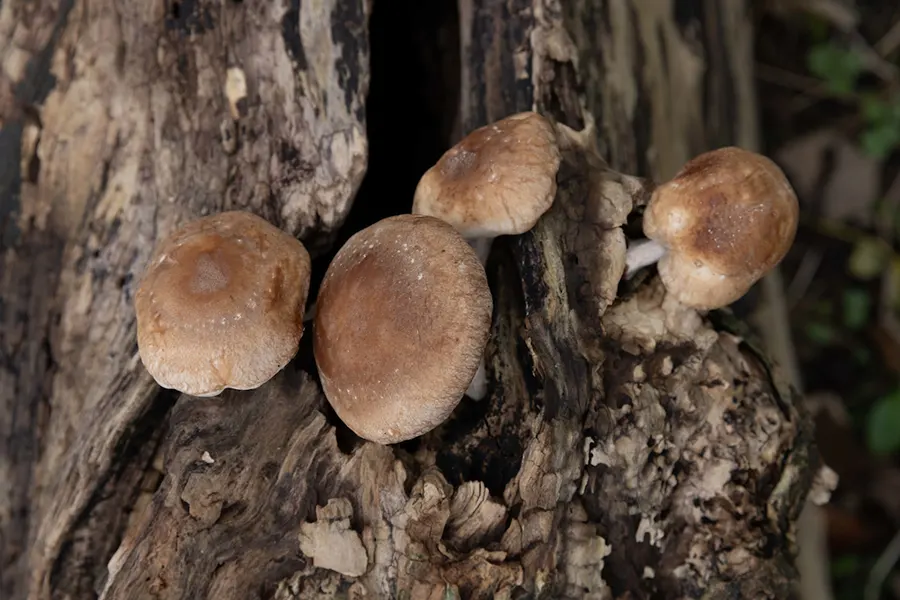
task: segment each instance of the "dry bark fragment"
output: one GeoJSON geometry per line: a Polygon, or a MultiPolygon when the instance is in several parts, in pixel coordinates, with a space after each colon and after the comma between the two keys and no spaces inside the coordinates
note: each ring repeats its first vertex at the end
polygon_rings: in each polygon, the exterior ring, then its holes
{"type": "Polygon", "coordinates": [[[346,498],[331,498],[326,506],[316,508],[316,522],[302,524],[299,537],[300,543],[300,550],[304,555],[313,559],[313,566],[332,570],[349,577],[358,577],[364,574],[368,566],[366,552],[357,533],[350,528],[350,518],[352,514],[352,506],[346,498]]]}

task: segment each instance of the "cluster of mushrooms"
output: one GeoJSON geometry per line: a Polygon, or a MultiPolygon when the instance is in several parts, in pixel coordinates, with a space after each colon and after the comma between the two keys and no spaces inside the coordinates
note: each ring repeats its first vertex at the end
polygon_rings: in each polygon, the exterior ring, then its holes
{"type": "MultiPolygon", "coordinates": [[[[323,391],[340,419],[360,437],[383,445],[418,437],[443,423],[465,395],[477,400],[487,394],[483,355],[491,329],[493,302],[484,268],[493,238],[528,232],[553,203],[561,157],[554,126],[540,114],[529,112],[514,115],[471,132],[424,174],[415,192],[411,213],[384,219],[354,234],[331,261],[317,297],[313,329],[314,355],[323,391]]],[[[143,365],[160,385],[193,396],[216,396],[227,388],[245,390],[259,387],[276,375],[298,352],[310,282],[311,259],[300,241],[250,212],[231,211],[194,220],[175,232],[157,246],[135,297],[138,346],[143,365]]],[[[783,172],[768,158],[730,146],[706,153],[690,160],[673,179],[655,188],[643,216],[644,240],[633,241],[627,251],[624,277],[655,263],[668,294],[687,306],[706,311],[732,303],[784,258],[796,234],[799,202],[783,172]]]]}

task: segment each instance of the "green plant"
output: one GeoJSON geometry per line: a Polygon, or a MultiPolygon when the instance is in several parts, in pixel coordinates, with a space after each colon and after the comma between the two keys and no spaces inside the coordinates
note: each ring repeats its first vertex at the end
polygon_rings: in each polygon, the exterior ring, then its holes
{"type": "Polygon", "coordinates": [[[866,153],[876,158],[885,158],[900,145],[900,98],[895,97],[886,101],[876,96],[862,96],[861,101],[861,111],[865,126],[860,138],[861,146],[866,153]]]}
{"type": "Polygon", "coordinates": [[[900,450],[900,388],[898,390],[878,400],[869,411],[867,416],[866,431],[867,443],[870,451],[877,455],[885,455],[900,450]]]}
{"type": "Polygon", "coordinates": [[[855,93],[857,80],[863,71],[863,63],[858,53],[846,48],[841,47],[835,43],[828,41],[811,47],[807,55],[807,65],[811,73],[824,81],[829,92],[839,96],[847,96],[855,93]]]}
{"type": "Polygon", "coordinates": [[[827,92],[836,97],[856,103],[863,127],[859,139],[860,147],[871,157],[881,159],[886,157],[900,146],[900,97],[895,93],[887,91],[863,92],[860,88],[860,77],[867,72],[866,66],[859,52],[832,39],[826,39],[811,46],[806,57],[807,67],[811,74],[822,81],[827,92]]]}
{"type": "Polygon", "coordinates": [[[847,288],[843,294],[843,321],[845,326],[852,331],[858,331],[864,328],[869,321],[872,305],[872,301],[869,294],[865,289],[855,288],[847,288]]]}
{"type": "Polygon", "coordinates": [[[834,558],[831,564],[831,568],[832,576],[844,578],[853,576],[862,570],[861,560],[859,556],[854,554],[844,554],[834,558]]]}

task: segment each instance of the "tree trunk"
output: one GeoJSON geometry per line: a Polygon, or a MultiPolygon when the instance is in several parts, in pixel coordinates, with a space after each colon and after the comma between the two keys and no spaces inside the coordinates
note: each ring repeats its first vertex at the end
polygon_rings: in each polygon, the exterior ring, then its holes
{"type": "MultiPolygon", "coordinates": [[[[791,390],[728,312],[701,315],[670,300],[655,276],[620,283],[629,217],[646,200],[650,179],[666,178],[695,153],[728,143],[756,147],[749,9],[744,1],[458,0],[458,26],[461,88],[455,136],[512,112],[535,109],[555,119],[564,151],[555,206],[531,233],[497,242],[488,266],[496,313],[487,354],[492,393],[480,403],[465,399],[448,423],[419,439],[388,448],[360,441],[335,418],[317,384],[308,330],[297,359],[263,388],[202,399],[160,392],[137,359],[132,294],[155,242],[183,220],[222,209],[251,209],[299,237],[324,261],[369,165],[366,130],[389,129],[395,137],[422,123],[378,123],[387,112],[364,111],[369,79],[370,0],[113,2],[4,0],[0,6],[0,154],[14,169],[0,172],[3,213],[17,201],[15,226],[5,228],[0,315],[0,598],[152,598],[787,598],[794,578],[792,529],[818,468],[810,425],[791,390]]],[[[356,199],[373,204],[386,187],[356,199]]]]}

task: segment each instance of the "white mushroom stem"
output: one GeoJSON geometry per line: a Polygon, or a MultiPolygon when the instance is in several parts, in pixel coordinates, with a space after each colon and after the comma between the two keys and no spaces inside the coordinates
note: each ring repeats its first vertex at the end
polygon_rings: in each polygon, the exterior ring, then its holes
{"type": "Polygon", "coordinates": [[[480,261],[483,266],[486,266],[489,256],[493,241],[493,237],[482,237],[478,238],[466,238],[466,240],[474,250],[480,261]]]}
{"type": "Polygon", "coordinates": [[[631,277],[639,270],[655,263],[663,257],[667,251],[663,245],[653,240],[646,239],[634,242],[630,244],[626,252],[626,269],[624,277],[627,279],[631,277]]]}
{"type": "MultiPolygon", "coordinates": [[[[485,363],[483,356],[482,356],[477,370],[465,394],[474,400],[482,400],[487,394],[487,379],[485,363]]],[[[493,237],[483,237],[481,238],[466,238],[468,242],[475,252],[483,266],[486,266],[489,256],[493,241],[493,237]]]]}
{"type": "Polygon", "coordinates": [[[315,301],[306,312],[303,318],[304,323],[310,322],[314,320],[316,316],[317,307],[317,303],[315,301]]]}
{"type": "Polygon", "coordinates": [[[485,362],[483,357],[482,357],[475,375],[469,385],[466,391],[466,395],[474,400],[482,400],[487,394],[487,380],[485,362]]]}

